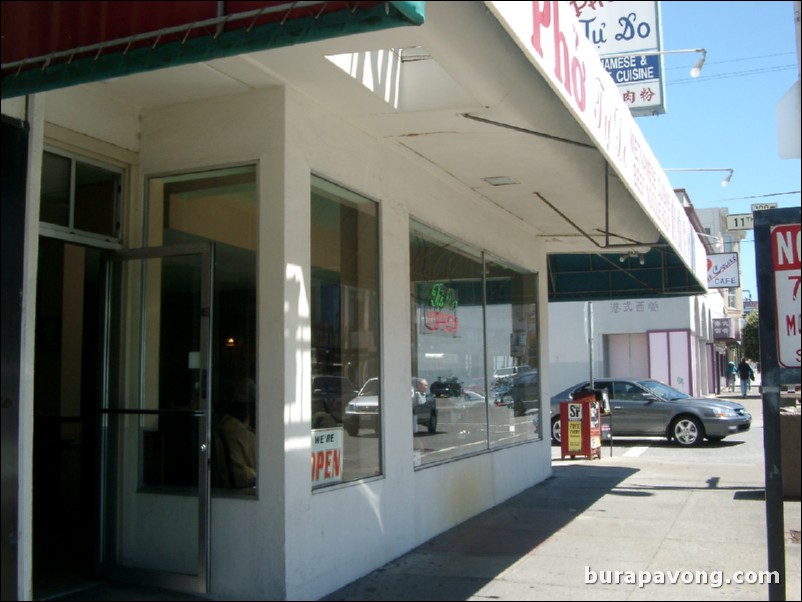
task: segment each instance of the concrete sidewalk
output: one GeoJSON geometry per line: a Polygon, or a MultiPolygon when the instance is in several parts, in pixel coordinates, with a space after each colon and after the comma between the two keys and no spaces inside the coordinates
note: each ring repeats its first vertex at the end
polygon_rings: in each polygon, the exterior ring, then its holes
{"type": "MultiPolygon", "coordinates": [[[[394,561],[326,597],[326,601],[351,600],[769,600],[767,583],[736,583],[742,576],[751,578],[768,569],[761,399],[754,393],[742,401],[753,416],[752,430],[717,443],[681,450],[661,439],[615,441],[615,450],[604,449],[600,460],[561,460],[558,447],[552,447],[553,477],[432,539],[394,561]],[[637,585],[648,576],[654,582],[637,585]]],[[[799,536],[801,504],[799,500],[784,502],[786,600],[800,600],[802,576],[799,536]]],[[[105,583],[55,600],[200,600],[204,598],[145,588],[105,583]]]]}
{"type": "MultiPolygon", "coordinates": [[[[559,449],[554,447],[553,477],[452,529],[322,600],[349,600],[769,600],[768,584],[737,583],[743,576],[751,578],[768,569],[760,399],[746,400],[755,419],[752,430],[728,448],[711,446],[671,451],[665,442],[654,442],[655,453],[637,444],[618,448],[612,458],[604,452],[601,460],[559,460],[559,449]],[[654,581],[663,577],[667,584],[627,583],[650,578],[654,581]],[[669,584],[673,576],[692,583],[669,584]],[[618,584],[610,584],[618,570],[618,584]]],[[[800,600],[800,501],[785,501],[786,600],[800,600]]]]}

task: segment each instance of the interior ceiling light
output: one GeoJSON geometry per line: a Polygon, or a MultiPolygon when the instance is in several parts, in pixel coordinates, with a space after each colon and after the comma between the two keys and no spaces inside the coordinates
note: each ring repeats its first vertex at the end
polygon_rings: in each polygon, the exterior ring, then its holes
{"type": "Polygon", "coordinates": [[[506,185],[519,184],[517,180],[508,176],[496,176],[490,177],[482,178],[484,181],[493,186],[502,186],[506,185]]]}

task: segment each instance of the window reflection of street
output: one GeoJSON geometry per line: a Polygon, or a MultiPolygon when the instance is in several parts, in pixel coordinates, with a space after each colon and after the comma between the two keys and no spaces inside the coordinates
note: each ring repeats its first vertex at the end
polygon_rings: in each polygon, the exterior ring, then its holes
{"type": "Polygon", "coordinates": [[[414,434],[413,448],[418,454],[422,464],[446,460],[461,456],[484,452],[488,449],[488,440],[493,441],[495,446],[502,446],[530,440],[537,431],[534,414],[516,418],[510,409],[505,407],[500,408],[490,403],[488,420],[486,420],[486,406],[483,402],[466,409],[452,408],[446,411],[439,407],[439,426],[436,433],[432,434],[421,428],[414,434]]]}
{"type": "Polygon", "coordinates": [[[436,403],[437,425],[424,433],[418,427],[414,438],[413,461],[418,466],[487,451],[499,447],[535,440],[540,437],[540,394],[538,346],[537,275],[491,257],[476,247],[414,221],[410,230],[410,287],[413,299],[411,310],[412,377],[430,383],[427,394],[436,403]]]}
{"type": "Polygon", "coordinates": [[[366,429],[361,431],[359,435],[353,436],[344,433],[343,449],[343,481],[349,481],[379,475],[381,471],[376,461],[380,452],[380,436],[374,431],[366,429]]]}

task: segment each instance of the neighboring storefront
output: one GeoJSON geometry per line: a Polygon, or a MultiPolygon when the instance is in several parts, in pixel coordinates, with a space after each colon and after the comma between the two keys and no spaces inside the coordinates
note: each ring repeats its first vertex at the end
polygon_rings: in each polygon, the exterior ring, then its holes
{"type": "Polygon", "coordinates": [[[591,370],[588,336],[589,322],[592,318],[593,346],[592,370],[595,378],[614,376],[657,379],[691,395],[702,396],[719,392],[723,375],[720,364],[723,358],[721,344],[715,330],[715,322],[724,314],[721,296],[716,293],[684,298],[611,300],[594,302],[590,313],[586,303],[555,303],[549,305],[549,322],[566,325],[558,332],[551,330],[549,350],[551,393],[556,393],[588,378],[591,370]]]}
{"type": "MultiPolygon", "coordinates": [[[[3,542],[3,598],[31,599],[106,576],[235,599],[317,599],[550,475],[552,449],[544,428],[543,399],[550,389],[549,330],[548,301],[643,296],[661,299],[704,292],[704,253],[659,166],[601,67],[563,3],[425,2],[310,3],[300,14],[296,3],[225,3],[237,18],[157,14],[160,6],[213,7],[220,3],[115,3],[112,10],[161,28],[152,38],[114,29],[118,43],[98,46],[51,2],[43,13],[3,14],[3,263],[4,296],[3,405],[3,521],[20,539],[3,542]],[[52,18],[84,45],[81,51],[56,53],[35,71],[6,59],[7,37],[52,18]],[[623,264],[621,254],[642,260],[623,264]]],[[[28,39],[31,59],[45,53],[28,39]]]]}

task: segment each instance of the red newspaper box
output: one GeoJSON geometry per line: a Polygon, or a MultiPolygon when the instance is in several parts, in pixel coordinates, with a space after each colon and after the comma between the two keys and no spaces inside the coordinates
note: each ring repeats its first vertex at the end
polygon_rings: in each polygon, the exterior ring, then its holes
{"type": "Polygon", "coordinates": [[[578,456],[583,456],[589,459],[601,458],[601,426],[602,404],[594,390],[588,390],[571,401],[562,402],[560,411],[561,431],[561,452],[563,460],[567,455],[572,459],[578,456]]]}

